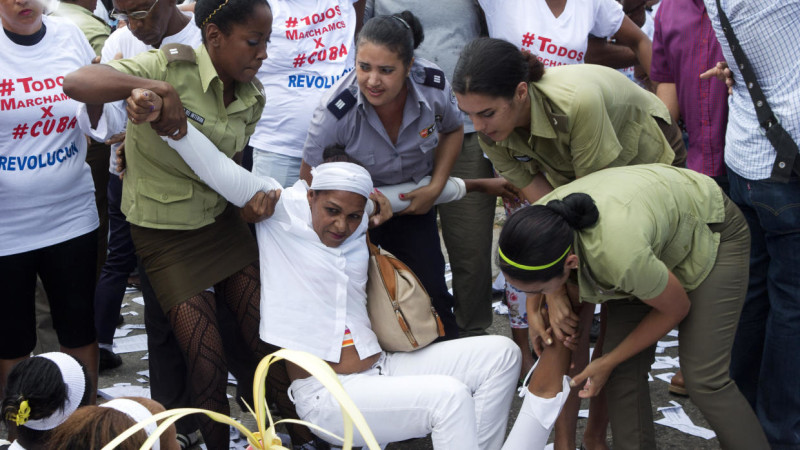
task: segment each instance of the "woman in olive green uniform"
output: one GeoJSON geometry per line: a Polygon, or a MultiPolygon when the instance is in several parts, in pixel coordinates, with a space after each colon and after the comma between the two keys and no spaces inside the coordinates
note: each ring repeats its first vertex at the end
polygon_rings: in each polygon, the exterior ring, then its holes
{"type": "MultiPolygon", "coordinates": [[[[194,406],[228,414],[228,402],[226,397],[227,369],[217,323],[215,295],[222,298],[237,318],[244,339],[258,356],[267,354],[267,346],[258,339],[260,285],[255,242],[238,210],[201,181],[159,135],[180,138],[187,132],[187,119],[229,157],[242,150],[260,117],[264,104],[262,88],[253,78],[266,56],[266,45],[271,29],[271,14],[265,0],[199,0],[195,9],[195,21],[201,29],[204,44],[196,49],[171,43],[132,59],[85,67],[65,77],[64,90],[72,97],[92,106],[127,98],[128,124],[126,142],[127,171],[123,180],[122,209],[130,223],[133,241],[161,306],[166,313],[186,358],[194,406]]],[[[228,427],[201,418],[201,430],[208,448],[228,448],[228,427]]],[[[245,219],[255,219],[268,213],[277,196],[262,194],[241,211],[245,219]]],[[[89,110],[94,125],[100,117],[98,107],[89,110]]],[[[115,108],[106,104],[105,114],[112,114],[115,108]]]]}
{"type": "MultiPolygon", "coordinates": [[[[654,356],[656,342],[674,327],[679,326],[680,359],[689,395],[714,429],[723,448],[768,448],[767,441],[752,409],[729,377],[730,350],[747,287],[747,272],[750,242],[748,229],[741,213],[710,177],[665,165],[640,165],[603,170],[583,177],[546,195],[535,204],[514,214],[502,230],[498,246],[500,265],[509,283],[529,294],[549,293],[571,284],[578,286],[580,301],[608,304],[608,322],[603,354],[573,379],[575,385],[583,385],[581,397],[591,397],[605,386],[613,436],[637,436],[638,448],[655,448],[654,434],[647,375],[654,356]]],[[[553,327],[571,328],[552,313],[548,314],[553,327]]],[[[529,305],[529,314],[540,314],[539,305],[529,305]]]]}
{"type": "Polygon", "coordinates": [[[481,146],[492,162],[497,172],[522,190],[528,201],[533,202],[556,187],[606,167],[654,163],[663,163],[684,166],[685,150],[678,128],[673,124],[666,106],[654,95],[640,88],[613,69],[589,64],[571,65],[545,69],[541,62],[529,53],[524,53],[512,44],[498,39],[480,38],[464,47],[454,73],[452,84],[460,108],[469,115],[481,137],[481,146]]]}

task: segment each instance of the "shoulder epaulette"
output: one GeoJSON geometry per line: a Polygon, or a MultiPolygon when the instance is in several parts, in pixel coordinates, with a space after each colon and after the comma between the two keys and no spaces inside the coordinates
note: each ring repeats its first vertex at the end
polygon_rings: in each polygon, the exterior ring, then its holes
{"type": "Polygon", "coordinates": [[[349,88],[344,90],[338,95],[335,97],[328,103],[327,108],[338,120],[345,116],[348,111],[358,102],[353,92],[349,88]]]}
{"type": "Polygon", "coordinates": [[[168,63],[179,61],[183,61],[187,62],[196,63],[196,56],[195,51],[192,47],[183,44],[171,43],[172,44],[167,44],[161,47],[161,50],[164,54],[168,63]]]}
{"type": "Polygon", "coordinates": [[[434,87],[443,90],[445,86],[445,75],[442,70],[432,67],[419,67],[414,70],[412,68],[412,76],[415,82],[422,85],[434,87]]]}

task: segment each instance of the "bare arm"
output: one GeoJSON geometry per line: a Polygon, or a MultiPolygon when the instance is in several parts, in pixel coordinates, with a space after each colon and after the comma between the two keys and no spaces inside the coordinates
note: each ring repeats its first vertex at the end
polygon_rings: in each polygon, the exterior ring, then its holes
{"type": "Polygon", "coordinates": [[[357,36],[361,29],[365,21],[365,12],[366,0],[358,0],[353,4],[356,14],[356,22],[355,35],[357,36]]]}
{"type": "Polygon", "coordinates": [[[680,117],[680,113],[676,87],[675,83],[659,83],[656,88],[656,94],[667,107],[674,122],[680,117]]]}
{"type": "Polygon", "coordinates": [[[539,199],[545,195],[553,191],[553,187],[541,172],[534,176],[533,181],[521,190],[526,199],[531,203],[535,203],[539,199]]]}
{"type": "Polygon", "coordinates": [[[573,387],[588,381],[579,394],[583,399],[597,395],[605,383],[612,370],[621,363],[655,343],[685,318],[690,308],[689,298],[679,280],[670,272],[666,288],[661,294],[652,299],[642,301],[653,308],[635,328],[623,340],[615,349],[590,363],[585,370],[573,378],[573,387]]]}
{"type": "Polygon", "coordinates": [[[626,16],[623,20],[621,27],[614,36],[614,38],[618,44],[630,48],[636,56],[638,63],[645,71],[649,78],[652,53],[652,43],[642,30],[638,27],[626,16]]]}
{"type": "Polygon", "coordinates": [[[299,178],[305,181],[310,185],[312,181],[311,169],[312,169],[310,165],[304,160],[302,160],[299,174],[299,178]]]}
{"type": "Polygon", "coordinates": [[[614,36],[616,43],[610,43],[606,38],[590,38],[588,43],[585,63],[598,64],[614,68],[623,68],[638,64],[643,67],[649,78],[652,53],[652,44],[650,40],[629,18],[625,17],[620,28],[614,36]]]}

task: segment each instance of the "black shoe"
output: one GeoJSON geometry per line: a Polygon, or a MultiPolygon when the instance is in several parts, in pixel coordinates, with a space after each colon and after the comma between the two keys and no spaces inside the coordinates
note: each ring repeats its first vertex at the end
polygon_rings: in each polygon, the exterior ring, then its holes
{"type": "Polygon", "coordinates": [[[99,370],[103,371],[116,368],[122,365],[122,360],[120,356],[111,351],[104,348],[99,348],[99,370]]]}

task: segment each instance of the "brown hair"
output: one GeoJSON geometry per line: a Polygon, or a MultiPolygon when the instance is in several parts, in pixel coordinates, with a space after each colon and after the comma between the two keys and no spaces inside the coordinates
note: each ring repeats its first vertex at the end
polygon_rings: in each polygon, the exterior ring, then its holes
{"type": "MultiPolygon", "coordinates": [[[[73,414],[59,427],[53,433],[46,448],[70,450],[99,450],[120,434],[135,424],[134,420],[126,414],[113,408],[94,406],[87,406],[79,409],[73,414]]],[[[139,430],[116,448],[122,450],[138,450],[148,437],[144,430],[139,430]]],[[[160,437],[160,449],[165,450],[178,450],[179,446],[176,439],[176,432],[173,424],[160,437]]],[[[144,405],[153,415],[165,411],[164,407],[159,403],[150,399],[139,397],[125,397],[144,405]]]]}

